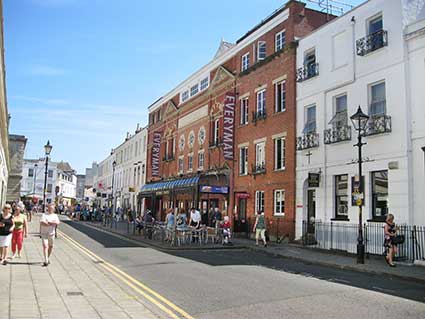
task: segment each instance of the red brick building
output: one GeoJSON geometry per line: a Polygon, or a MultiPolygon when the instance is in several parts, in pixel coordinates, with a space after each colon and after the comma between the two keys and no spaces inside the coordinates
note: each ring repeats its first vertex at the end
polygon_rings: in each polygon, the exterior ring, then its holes
{"type": "Polygon", "coordinates": [[[270,234],[293,236],[295,215],[295,122],[296,106],[295,95],[296,39],[308,33],[327,22],[327,15],[307,8],[300,1],[289,1],[286,5],[251,30],[234,44],[223,42],[213,60],[149,107],[147,182],[139,196],[145,198],[146,204],[158,217],[163,219],[166,208],[196,206],[205,214],[212,207],[216,207],[234,218],[235,231],[248,232],[252,226],[247,221],[254,216],[255,211],[264,209],[267,218],[271,223],[270,234]]]}

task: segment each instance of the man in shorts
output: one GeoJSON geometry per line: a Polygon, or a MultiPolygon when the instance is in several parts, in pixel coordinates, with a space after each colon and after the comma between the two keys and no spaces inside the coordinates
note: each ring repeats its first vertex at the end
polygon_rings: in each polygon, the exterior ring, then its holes
{"type": "Polygon", "coordinates": [[[60,222],[55,210],[55,204],[49,204],[47,208],[47,213],[43,213],[40,220],[40,235],[42,240],[43,248],[44,261],[43,266],[47,267],[50,263],[49,258],[52,252],[56,230],[57,224],[58,226],[60,222]]]}

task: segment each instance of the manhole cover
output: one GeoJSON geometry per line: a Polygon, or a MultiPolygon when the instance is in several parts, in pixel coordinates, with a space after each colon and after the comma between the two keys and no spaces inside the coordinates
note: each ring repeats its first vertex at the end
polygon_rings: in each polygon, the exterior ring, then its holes
{"type": "Polygon", "coordinates": [[[67,295],[70,296],[81,296],[84,294],[81,292],[67,292],[67,295]]]}

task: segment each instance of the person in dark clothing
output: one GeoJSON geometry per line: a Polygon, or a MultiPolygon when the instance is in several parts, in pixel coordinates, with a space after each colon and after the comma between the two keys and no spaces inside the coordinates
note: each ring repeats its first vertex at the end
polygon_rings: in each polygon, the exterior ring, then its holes
{"type": "Polygon", "coordinates": [[[216,227],[216,223],[221,221],[222,219],[222,215],[218,208],[219,207],[215,207],[214,209],[214,213],[213,213],[211,221],[212,227],[216,227]]]}
{"type": "Polygon", "coordinates": [[[0,215],[0,263],[6,266],[7,262],[8,249],[11,243],[12,237],[12,232],[15,226],[14,225],[13,217],[11,213],[11,206],[8,204],[6,204],[3,209],[0,215]]]}

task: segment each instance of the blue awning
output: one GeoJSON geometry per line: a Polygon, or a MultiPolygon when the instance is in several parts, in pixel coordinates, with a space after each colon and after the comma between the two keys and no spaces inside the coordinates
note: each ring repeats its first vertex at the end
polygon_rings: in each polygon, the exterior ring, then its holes
{"type": "Polygon", "coordinates": [[[154,192],[164,190],[171,190],[177,188],[187,188],[192,187],[197,185],[199,181],[199,176],[194,176],[196,177],[178,179],[174,180],[167,181],[163,181],[146,184],[139,190],[142,192],[154,192]]]}

